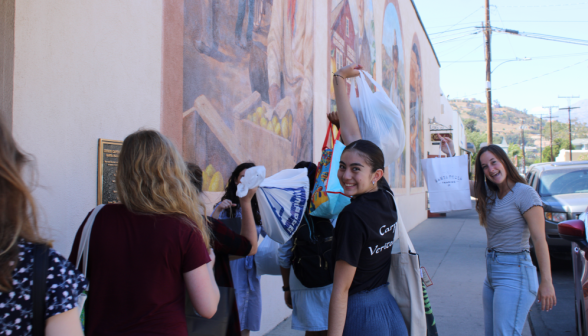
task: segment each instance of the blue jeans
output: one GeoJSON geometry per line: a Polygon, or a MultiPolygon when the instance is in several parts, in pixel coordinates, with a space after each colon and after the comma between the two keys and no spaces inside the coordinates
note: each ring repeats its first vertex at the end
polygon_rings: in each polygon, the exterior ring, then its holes
{"type": "Polygon", "coordinates": [[[513,253],[502,253],[493,251],[486,254],[487,276],[484,283],[483,296],[485,323],[485,336],[510,336],[521,335],[529,311],[536,298],[538,289],[538,280],[536,267],[532,263],[529,252],[513,253]]]}

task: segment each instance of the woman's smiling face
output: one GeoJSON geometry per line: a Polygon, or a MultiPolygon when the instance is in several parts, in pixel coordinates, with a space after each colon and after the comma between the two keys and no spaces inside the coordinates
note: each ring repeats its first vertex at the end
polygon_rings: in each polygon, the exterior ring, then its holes
{"type": "Polygon", "coordinates": [[[378,170],[374,173],[372,173],[372,167],[367,162],[364,156],[360,154],[357,150],[347,150],[342,154],[337,175],[341,185],[344,190],[344,194],[348,196],[357,196],[377,189],[377,182],[383,173],[381,169],[378,170]]]}
{"type": "Polygon", "coordinates": [[[494,183],[498,185],[506,181],[507,177],[507,173],[505,168],[503,164],[494,154],[489,151],[485,151],[480,157],[480,162],[484,173],[487,179],[494,183]]]}

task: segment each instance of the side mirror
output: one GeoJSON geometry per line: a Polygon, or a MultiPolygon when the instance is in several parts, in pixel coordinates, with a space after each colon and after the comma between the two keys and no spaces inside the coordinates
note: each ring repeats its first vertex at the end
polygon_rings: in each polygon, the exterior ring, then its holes
{"type": "Polygon", "coordinates": [[[558,230],[560,237],[564,239],[569,241],[574,242],[579,245],[583,249],[588,249],[588,243],[586,240],[585,223],[581,220],[576,219],[574,220],[570,220],[564,221],[558,224],[558,230]]]}

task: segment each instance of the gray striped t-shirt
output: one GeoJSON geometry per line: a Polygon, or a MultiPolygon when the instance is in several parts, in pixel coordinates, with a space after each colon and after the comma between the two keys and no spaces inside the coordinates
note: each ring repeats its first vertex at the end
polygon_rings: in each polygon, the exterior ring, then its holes
{"type": "Polygon", "coordinates": [[[516,183],[514,187],[500,200],[496,194],[491,192],[489,196],[489,204],[493,198],[495,203],[488,205],[486,221],[487,243],[488,248],[503,252],[519,252],[530,249],[529,243],[530,233],[528,225],[523,216],[524,213],[534,206],[542,206],[541,199],[535,190],[526,184],[516,183]]]}

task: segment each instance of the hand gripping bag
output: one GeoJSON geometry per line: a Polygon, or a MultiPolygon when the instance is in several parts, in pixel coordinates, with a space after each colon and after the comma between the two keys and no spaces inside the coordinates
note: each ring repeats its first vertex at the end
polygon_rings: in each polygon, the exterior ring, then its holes
{"type": "Polygon", "coordinates": [[[385,166],[389,166],[399,158],[405,147],[405,129],[403,120],[399,110],[387,95],[381,85],[374,80],[369,73],[360,70],[360,74],[355,80],[359,96],[356,95],[356,91],[352,88],[350,95],[350,103],[358,121],[362,139],[369,140],[378,146],[383,151],[385,162],[385,166]],[[368,79],[376,88],[376,92],[373,93],[367,81],[368,79]]]}
{"type": "Polygon", "coordinates": [[[259,209],[263,227],[269,237],[278,243],[282,244],[289,240],[298,228],[303,217],[307,202],[309,193],[309,181],[307,175],[307,168],[302,169],[287,169],[267,178],[260,184],[256,193],[259,209]]]}
{"type": "Polygon", "coordinates": [[[315,185],[312,193],[310,205],[310,215],[330,219],[335,217],[341,212],[344,207],[350,203],[350,197],[344,195],[342,187],[337,176],[337,172],[341,155],[345,147],[339,140],[339,135],[333,139],[332,125],[330,123],[322,150],[321,160],[318,165],[315,185]],[[329,143],[332,138],[334,145],[329,149],[329,143]]]}
{"type": "Polygon", "coordinates": [[[452,211],[471,209],[472,205],[471,200],[468,171],[468,157],[464,155],[452,157],[440,158],[421,159],[423,169],[428,191],[430,212],[433,213],[444,213],[452,211]]]}

